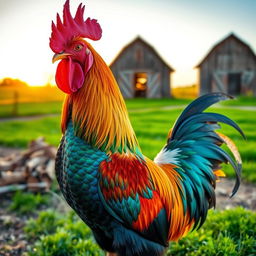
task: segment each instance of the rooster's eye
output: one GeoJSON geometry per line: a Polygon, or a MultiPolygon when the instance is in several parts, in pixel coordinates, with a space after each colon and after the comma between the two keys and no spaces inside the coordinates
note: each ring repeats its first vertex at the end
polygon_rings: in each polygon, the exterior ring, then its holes
{"type": "Polygon", "coordinates": [[[82,44],[79,44],[75,45],[74,49],[75,51],[79,51],[82,50],[83,46],[82,44]]]}

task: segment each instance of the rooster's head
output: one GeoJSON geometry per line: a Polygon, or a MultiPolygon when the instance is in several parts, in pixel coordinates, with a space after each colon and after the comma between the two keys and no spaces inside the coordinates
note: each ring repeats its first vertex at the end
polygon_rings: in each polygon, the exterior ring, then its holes
{"type": "Polygon", "coordinates": [[[66,93],[70,94],[75,92],[83,86],[86,74],[90,69],[93,64],[93,56],[88,47],[87,42],[82,38],[87,38],[93,40],[100,40],[102,33],[101,26],[97,23],[97,20],[88,18],[84,21],[83,15],[85,6],[79,5],[74,19],[70,13],[69,0],[67,0],[64,6],[63,13],[63,23],[58,13],[56,25],[52,21],[52,31],[50,41],[50,47],[55,54],[54,55],[52,61],[62,60],[58,65],[55,78],[58,87],[66,93]]]}

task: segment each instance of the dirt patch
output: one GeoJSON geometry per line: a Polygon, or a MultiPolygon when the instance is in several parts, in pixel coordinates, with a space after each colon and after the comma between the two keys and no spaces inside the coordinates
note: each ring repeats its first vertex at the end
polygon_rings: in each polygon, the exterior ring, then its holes
{"type": "Polygon", "coordinates": [[[250,184],[242,182],[237,193],[231,199],[230,196],[231,195],[235,182],[235,180],[223,179],[221,181],[217,183],[216,194],[216,209],[228,209],[233,208],[239,206],[252,210],[256,211],[256,187],[254,184],[250,184]]]}
{"type": "Polygon", "coordinates": [[[11,213],[8,209],[11,199],[10,194],[4,198],[0,198],[1,202],[0,215],[0,256],[21,256],[23,252],[27,250],[28,243],[24,233],[23,228],[29,217],[30,216],[18,216],[14,213],[11,213]]]}

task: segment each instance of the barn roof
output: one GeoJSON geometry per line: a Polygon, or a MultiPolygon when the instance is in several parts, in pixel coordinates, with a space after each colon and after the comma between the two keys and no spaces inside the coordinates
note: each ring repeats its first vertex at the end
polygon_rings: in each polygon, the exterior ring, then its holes
{"type": "Polygon", "coordinates": [[[243,41],[237,36],[233,33],[230,33],[230,34],[213,46],[211,50],[208,53],[200,62],[195,68],[200,68],[200,67],[203,63],[203,62],[207,60],[210,55],[218,48],[220,47],[229,40],[232,39],[236,40],[239,43],[249,50],[249,51],[255,59],[256,62],[256,56],[252,49],[248,44],[243,41]]]}
{"type": "Polygon", "coordinates": [[[163,59],[155,49],[153,46],[152,46],[147,42],[139,36],[136,37],[136,38],[121,49],[121,50],[111,63],[110,66],[110,67],[115,64],[118,60],[120,58],[121,58],[125,51],[130,47],[138,42],[142,43],[145,47],[146,47],[157,56],[160,60],[170,71],[170,72],[174,72],[175,70],[164,60],[163,59]]]}

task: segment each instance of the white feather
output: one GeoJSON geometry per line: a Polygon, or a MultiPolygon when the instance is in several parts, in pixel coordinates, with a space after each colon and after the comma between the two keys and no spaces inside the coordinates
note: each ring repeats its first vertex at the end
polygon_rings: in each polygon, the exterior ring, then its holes
{"type": "Polygon", "coordinates": [[[166,150],[164,147],[157,155],[154,160],[155,163],[160,164],[167,164],[169,163],[177,165],[179,164],[179,157],[180,149],[178,148],[175,149],[170,151],[171,150],[166,150]]]}

